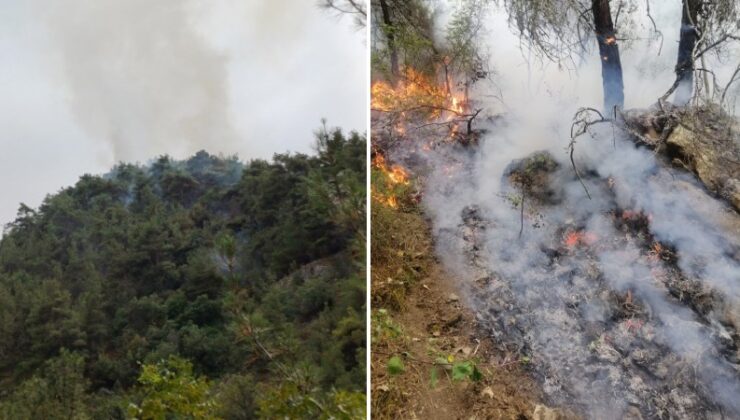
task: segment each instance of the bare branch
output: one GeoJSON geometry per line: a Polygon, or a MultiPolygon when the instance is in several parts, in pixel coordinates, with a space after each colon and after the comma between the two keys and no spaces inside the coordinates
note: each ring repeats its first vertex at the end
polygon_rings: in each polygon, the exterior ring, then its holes
{"type": "Polygon", "coordinates": [[[740,68],[740,64],[738,64],[730,79],[722,91],[722,94],[720,100],[720,107],[723,104],[727,93],[730,87],[736,80],[740,79],[740,68]]]}
{"type": "Polygon", "coordinates": [[[646,14],[652,24],[653,28],[653,30],[659,38],[660,39],[660,43],[658,53],[659,56],[662,50],[662,49],[664,37],[662,33],[657,27],[656,23],[652,15],[651,16],[650,5],[650,0],[646,0],[646,14]]]}
{"type": "Polygon", "coordinates": [[[613,123],[614,120],[605,118],[601,112],[593,108],[585,107],[586,108],[581,108],[575,113],[570,132],[571,136],[571,140],[568,146],[570,160],[575,173],[588,198],[591,199],[591,196],[574,161],[574,154],[576,139],[582,135],[588,132],[589,127],[602,123],[613,123]],[[593,112],[599,117],[596,119],[591,119],[590,116],[593,112]]]}
{"type": "Polygon", "coordinates": [[[366,26],[367,18],[367,10],[365,2],[361,0],[320,0],[319,6],[328,9],[333,10],[341,14],[346,14],[355,16],[357,24],[362,27],[366,26]]]}
{"type": "Polygon", "coordinates": [[[722,36],[714,42],[700,51],[694,55],[694,59],[700,58],[702,56],[707,52],[723,43],[728,40],[740,41],[740,36],[735,36],[737,35],[727,33],[722,36]]]}

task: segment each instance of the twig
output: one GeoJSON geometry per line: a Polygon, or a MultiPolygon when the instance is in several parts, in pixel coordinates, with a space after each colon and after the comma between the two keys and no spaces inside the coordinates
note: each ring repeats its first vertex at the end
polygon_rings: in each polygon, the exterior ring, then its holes
{"type": "Polygon", "coordinates": [[[681,79],[677,76],[674,82],[671,86],[658,100],[659,102],[664,101],[676,90],[680,83],[681,79]]]}
{"type": "Polygon", "coordinates": [[[472,131],[472,123],[473,121],[483,109],[479,107],[474,113],[470,115],[468,120],[467,121],[467,135],[470,136],[472,131]]]}
{"type": "Polygon", "coordinates": [[[522,196],[521,203],[520,208],[521,206],[520,219],[520,224],[519,239],[521,239],[523,231],[524,221],[524,212],[525,192],[523,188],[522,190],[522,196]]]}
{"type": "Polygon", "coordinates": [[[733,74],[728,82],[724,88],[719,103],[721,107],[725,99],[726,94],[728,91],[732,83],[735,82],[737,77],[740,73],[740,65],[739,63],[733,74]]]}
{"type": "Polygon", "coordinates": [[[650,11],[650,0],[646,0],[646,12],[647,16],[651,22],[653,27],[653,31],[659,36],[660,40],[659,50],[657,55],[660,55],[662,50],[663,42],[663,37],[664,39],[662,32],[658,29],[654,19],[653,18],[650,11]]]}
{"type": "Polygon", "coordinates": [[[574,143],[571,143],[570,152],[570,160],[575,173],[587,196],[590,201],[591,197],[589,192],[576,166],[574,160],[574,146],[573,148],[574,143]]]}
{"type": "Polygon", "coordinates": [[[375,108],[371,108],[371,111],[376,111],[385,113],[398,114],[406,112],[410,112],[427,109],[450,112],[460,117],[466,118],[475,116],[480,110],[473,114],[461,112],[445,107],[433,105],[419,105],[410,108],[404,109],[391,109],[375,108]]]}
{"type": "MultiPolygon", "coordinates": [[[[574,116],[574,120],[571,126],[570,135],[571,133],[571,140],[568,146],[570,159],[573,169],[589,200],[592,198],[574,161],[574,154],[576,139],[580,136],[588,132],[588,128],[596,124],[608,122],[613,123],[613,119],[605,118],[601,112],[593,108],[586,107],[578,110],[574,116]],[[588,113],[595,113],[599,118],[595,120],[588,120],[588,113]]],[[[615,107],[615,113],[617,112],[615,107]]]]}
{"type": "Polygon", "coordinates": [[[399,354],[403,355],[408,359],[412,361],[430,365],[437,366],[453,366],[453,364],[447,362],[441,363],[443,362],[430,361],[417,358],[411,355],[410,353],[406,352],[395,353],[387,352],[382,351],[373,349],[372,352],[378,354],[389,356],[395,356],[399,354]]]}
{"type": "Polygon", "coordinates": [[[694,60],[702,56],[707,52],[712,49],[729,39],[740,41],[740,37],[733,34],[726,34],[721,37],[716,41],[703,49],[694,55],[694,60]]]}

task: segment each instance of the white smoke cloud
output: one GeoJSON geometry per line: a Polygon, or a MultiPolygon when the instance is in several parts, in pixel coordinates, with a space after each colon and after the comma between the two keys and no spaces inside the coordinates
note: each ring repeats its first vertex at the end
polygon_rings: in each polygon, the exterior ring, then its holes
{"type": "Polygon", "coordinates": [[[120,160],[145,162],[164,153],[181,159],[203,148],[211,153],[238,154],[241,159],[268,158],[274,153],[311,151],[314,131],[325,116],[330,125],[364,132],[366,123],[366,44],[363,33],[357,31],[350,19],[340,19],[322,10],[312,1],[259,2],[236,0],[94,0],[7,0],[0,7],[0,85],[4,94],[0,100],[0,188],[4,198],[0,208],[0,225],[12,220],[20,201],[36,207],[44,196],[72,183],[83,173],[104,173],[120,160]]]}
{"type": "Polygon", "coordinates": [[[169,0],[153,2],[142,0],[123,1],[115,0],[90,1],[74,0],[66,2],[41,3],[45,6],[43,17],[55,44],[59,48],[68,85],[73,113],[92,137],[110,143],[114,160],[131,161],[141,157],[141,150],[157,153],[180,153],[202,145],[217,150],[234,150],[237,137],[230,121],[226,60],[216,53],[196,31],[187,9],[188,2],[169,0]]]}

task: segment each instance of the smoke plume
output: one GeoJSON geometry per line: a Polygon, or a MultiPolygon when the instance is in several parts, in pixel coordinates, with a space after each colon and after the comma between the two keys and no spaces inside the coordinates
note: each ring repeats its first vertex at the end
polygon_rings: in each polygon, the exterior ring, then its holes
{"type": "Polygon", "coordinates": [[[151,154],[191,150],[206,139],[212,150],[232,150],[236,137],[230,122],[227,88],[227,75],[224,58],[218,55],[197,32],[187,7],[191,3],[175,0],[150,1],[138,0],[127,1],[109,0],[95,1],[73,0],[68,2],[46,3],[45,18],[52,37],[59,49],[75,116],[93,137],[110,143],[115,160],[133,160],[141,155],[140,150],[151,150],[151,154]],[[180,145],[173,150],[173,143],[180,145]]]}

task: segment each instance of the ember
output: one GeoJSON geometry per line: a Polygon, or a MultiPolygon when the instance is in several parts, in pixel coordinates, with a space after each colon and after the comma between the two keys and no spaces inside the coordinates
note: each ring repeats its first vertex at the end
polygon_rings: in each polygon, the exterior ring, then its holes
{"type": "Polygon", "coordinates": [[[625,329],[629,332],[636,332],[640,330],[644,324],[644,321],[637,319],[639,320],[637,320],[630,318],[625,321],[624,324],[625,329]]]}
{"type": "Polygon", "coordinates": [[[590,232],[574,231],[569,231],[565,236],[564,240],[564,244],[569,248],[573,248],[578,245],[582,245],[589,246],[597,242],[598,238],[596,235],[590,232]]]}

